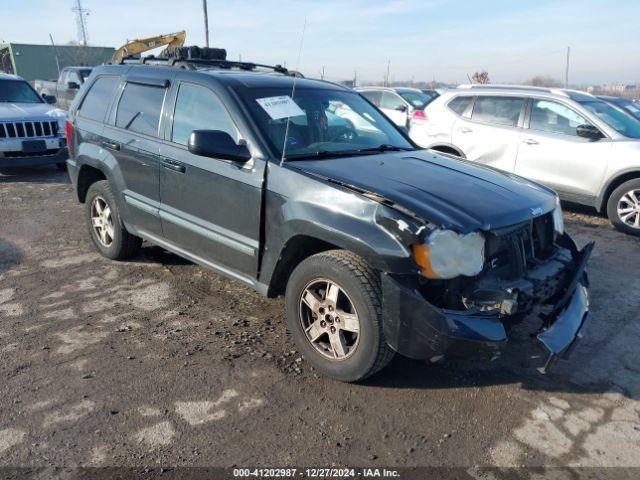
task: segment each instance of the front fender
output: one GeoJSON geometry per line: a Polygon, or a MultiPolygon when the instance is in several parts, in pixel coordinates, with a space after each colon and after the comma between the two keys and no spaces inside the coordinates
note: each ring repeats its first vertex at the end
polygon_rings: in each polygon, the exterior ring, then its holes
{"type": "Polygon", "coordinates": [[[338,185],[328,183],[285,168],[270,166],[268,183],[270,187],[266,193],[265,204],[265,247],[261,265],[260,281],[269,285],[283,253],[292,240],[301,236],[319,240],[335,247],[351,251],[361,256],[373,267],[381,271],[392,273],[416,273],[418,268],[413,261],[410,252],[411,244],[417,242],[424,229],[417,220],[397,210],[338,185]]]}

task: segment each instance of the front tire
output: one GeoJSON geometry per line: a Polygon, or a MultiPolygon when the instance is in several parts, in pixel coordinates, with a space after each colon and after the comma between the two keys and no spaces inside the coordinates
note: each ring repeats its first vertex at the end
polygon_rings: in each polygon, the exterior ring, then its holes
{"type": "Polygon", "coordinates": [[[333,250],[314,255],[306,259],[295,268],[288,281],[285,298],[288,326],[292,336],[300,351],[313,366],[327,376],[341,381],[350,382],[360,381],[378,372],[388,364],[394,353],[386,342],[383,331],[380,278],[379,273],[372,268],[360,257],[350,252],[339,250],[333,250]]]}
{"type": "Polygon", "coordinates": [[[640,237],[640,179],[632,179],[622,184],[612,192],[607,203],[607,214],[609,219],[615,228],[623,232],[640,237]]]}
{"type": "Polygon", "coordinates": [[[85,205],[85,219],[92,240],[95,246],[102,255],[110,259],[119,260],[129,258],[138,252],[142,242],[140,238],[130,234],[124,226],[108,181],[104,180],[93,183],[88,190],[85,205]]]}

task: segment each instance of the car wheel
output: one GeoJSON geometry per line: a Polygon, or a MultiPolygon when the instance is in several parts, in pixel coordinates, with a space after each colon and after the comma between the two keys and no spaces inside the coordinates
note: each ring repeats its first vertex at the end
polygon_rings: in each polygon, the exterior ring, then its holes
{"type": "Polygon", "coordinates": [[[67,170],[66,162],[59,162],[61,163],[56,163],[56,167],[59,171],[66,172],[67,170]]]}
{"type": "Polygon", "coordinates": [[[640,179],[633,179],[624,183],[614,190],[610,196],[607,205],[607,215],[612,224],[619,230],[632,235],[640,236],[640,179]]]}
{"type": "Polygon", "coordinates": [[[306,259],[297,266],[291,275],[287,286],[285,298],[288,326],[294,340],[307,361],[324,374],[340,381],[350,382],[362,380],[378,372],[388,364],[394,353],[387,344],[383,333],[380,280],[379,274],[360,257],[350,252],[339,250],[334,250],[314,255],[306,259]]]}
{"type": "Polygon", "coordinates": [[[85,205],[85,217],[92,241],[103,256],[112,259],[126,259],[136,254],[140,248],[142,241],[139,237],[130,234],[123,225],[114,196],[107,180],[102,180],[92,184],[88,190],[85,205]]]}

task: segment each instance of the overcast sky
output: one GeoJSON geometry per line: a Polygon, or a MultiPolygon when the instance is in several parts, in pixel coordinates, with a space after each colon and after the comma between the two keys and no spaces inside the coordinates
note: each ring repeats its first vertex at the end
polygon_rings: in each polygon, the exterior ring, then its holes
{"type": "MultiPolygon", "coordinates": [[[[300,70],[307,76],[317,76],[324,65],[327,78],[334,80],[352,78],[355,70],[359,79],[378,81],[383,79],[388,58],[391,62],[391,80],[439,80],[449,82],[466,82],[466,75],[485,68],[493,82],[521,82],[539,73],[564,80],[566,46],[571,45],[570,82],[577,84],[620,82],[640,82],[640,0],[557,0],[497,0],[475,1],[447,0],[225,0],[208,0],[211,45],[226,48],[230,58],[272,63],[285,63],[291,68],[296,66],[303,23],[307,20],[300,70]]],[[[91,11],[87,19],[90,45],[117,47],[129,39],[187,29],[187,44],[204,45],[204,30],[202,18],[202,0],[82,0],[84,7],[91,11]]],[[[27,43],[49,43],[49,32],[59,44],[78,39],[73,8],[76,0],[0,0],[0,40],[27,43]]]]}

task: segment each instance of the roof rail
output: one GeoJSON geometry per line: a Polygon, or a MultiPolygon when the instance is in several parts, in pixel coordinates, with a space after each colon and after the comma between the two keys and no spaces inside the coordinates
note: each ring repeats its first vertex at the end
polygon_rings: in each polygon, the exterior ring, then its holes
{"type": "Polygon", "coordinates": [[[191,70],[210,68],[215,68],[228,70],[235,69],[246,71],[255,71],[258,69],[267,69],[283,75],[303,77],[299,72],[291,71],[280,65],[269,65],[250,62],[245,62],[216,59],[192,58],[187,59],[179,58],[164,58],[152,56],[148,56],[143,58],[125,58],[119,63],[127,65],[137,65],[166,66],[191,70]]]}
{"type": "Polygon", "coordinates": [[[456,88],[463,89],[476,89],[497,90],[510,89],[508,90],[539,91],[553,93],[558,90],[552,88],[532,86],[523,85],[495,84],[463,84],[465,85],[460,85],[456,88]]]}

